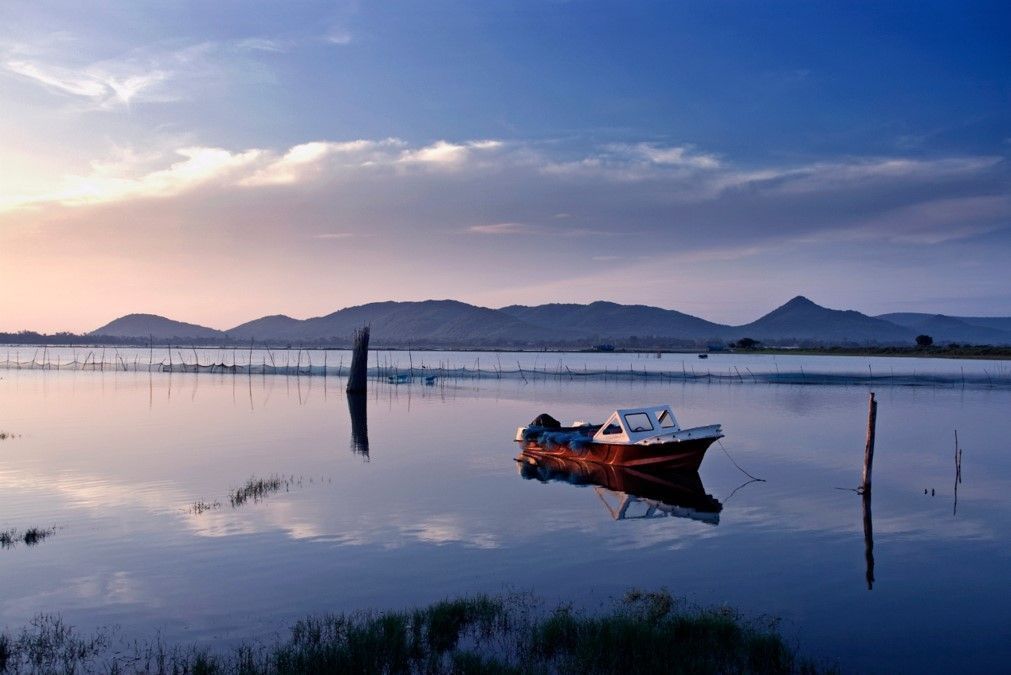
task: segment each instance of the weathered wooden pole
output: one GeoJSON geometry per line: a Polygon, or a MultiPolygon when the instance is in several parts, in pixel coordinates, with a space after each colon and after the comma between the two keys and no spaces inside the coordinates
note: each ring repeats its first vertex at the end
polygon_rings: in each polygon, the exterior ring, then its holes
{"type": "Polygon", "coordinates": [[[862,479],[861,492],[868,493],[871,491],[872,479],[872,470],[875,439],[876,421],[877,403],[875,399],[875,394],[871,392],[869,398],[868,421],[862,479]]]}
{"type": "Polygon", "coordinates": [[[364,394],[367,388],[367,357],[371,326],[367,325],[355,331],[352,359],[346,391],[349,393],[364,394]]]}

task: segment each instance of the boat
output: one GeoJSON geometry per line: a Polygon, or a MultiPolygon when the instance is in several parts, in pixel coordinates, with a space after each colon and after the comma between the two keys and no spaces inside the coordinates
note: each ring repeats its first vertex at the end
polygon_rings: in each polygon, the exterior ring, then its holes
{"type": "Polygon", "coordinates": [[[544,483],[559,482],[581,487],[591,487],[614,520],[650,519],[664,517],[677,517],[700,521],[712,525],[718,525],[722,504],[705,490],[698,472],[635,469],[557,457],[535,456],[524,453],[516,458],[519,476],[544,483]]]}
{"type": "Polygon", "coordinates": [[[699,359],[708,359],[708,354],[704,353],[701,353],[697,355],[699,359]]]}
{"type": "Polygon", "coordinates": [[[670,406],[658,405],[614,410],[603,424],[593,424],[574,422],[569,426],[562,426],[556,419],[545,413],[538,416],[528,425],[517,429],[515,441],[521,444],[523,453],[533,456],[549,456],[575,459],[603,464],[641,468],[661,468],[697,471],[710,445],[724,436],[720,424],[684,429],[680,427],[670,406]]]}

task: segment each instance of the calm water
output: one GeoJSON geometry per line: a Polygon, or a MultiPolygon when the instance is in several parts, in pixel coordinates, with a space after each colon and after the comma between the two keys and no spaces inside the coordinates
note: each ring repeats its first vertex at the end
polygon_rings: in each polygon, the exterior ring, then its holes
{"type": "MultiPolygon", "coordinates": [[[[525,590],[592,609],[632,587],[665,587],[702,604],[731,604],[750,614],[775,614],[805,653],[858,671],[1002,670],[1011,659],[1011,415],[1011,391],[985,388],[881,388],[873,511],[874,585],[868,591],[861,499],[839,488],[858,484],[865,429],[867,388],[744,384],[467,380],[439,385],[374,385],[368,399],[368,457],[354,450],[348,404],[337,378],[0,370],[0,430],[20,435],[0,442],[0,529],[56,526],[55,534],[37,545],[0,549],[0,623],[18,628],[39,612],[57,612],[78,628],[117,624],[131,635],[186,642],[268,637],[306,613],[368,607],[401,607],[467,592],[525,590]],[[699,472],[703,489],[724,504],[717,517],[680,510],[668,517],[614,519],[622,495],[585,485],[523,478],[515,461],[514,429],[545,410],[561,419],[600,418],[616,406],[672,402],[684,426],[722,422],[726,448],[743,468],[768,481],[737,488],[747,479],[715,445],[699,472]],[[283,477],[281,489],[233,507],[228,494],[252,478],[283,477]],[[956,427],[965,450],[956,511],[952,432],[956,427]]],[[[630,506],[628,516],[646,513],[648,502],[630,506]]]]}

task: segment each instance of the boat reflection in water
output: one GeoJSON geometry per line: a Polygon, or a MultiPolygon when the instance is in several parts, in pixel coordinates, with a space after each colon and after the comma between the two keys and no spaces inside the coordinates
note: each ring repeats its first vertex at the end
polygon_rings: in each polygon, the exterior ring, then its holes
{"type": "Polygon", "coordinates": [[[657,518],[670,516],[691,519],[718,526],[722,504],[706,492],[697,471],[645,470],[528,453],[523,453],[516,459],[519,473],[523,478],[545,482],[563,482],[579,486],[591,486],[614,520],[657,518]]]}

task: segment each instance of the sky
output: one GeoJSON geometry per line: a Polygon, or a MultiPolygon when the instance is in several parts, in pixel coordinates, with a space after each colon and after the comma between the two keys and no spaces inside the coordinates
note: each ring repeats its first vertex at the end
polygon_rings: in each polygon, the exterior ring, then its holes
{"type": "Polygon", "coordinates": [[[306,318],[373,301],[451,298],[486,306],[603,300],[661,306],[728,323],[747,323],[800,293],[826,306],[876,313],[907,310],[960,315],[1011,315],[1011,6],[1006,2],[673,2],[520,1],[444,2],[60,2],[8,0],[0,5],[0,330],[87,331],[129,312],[148,312],[223,329],[269,313],[306,318]]]}

